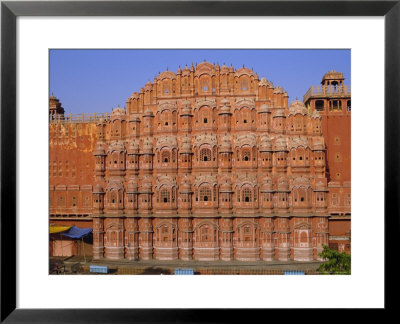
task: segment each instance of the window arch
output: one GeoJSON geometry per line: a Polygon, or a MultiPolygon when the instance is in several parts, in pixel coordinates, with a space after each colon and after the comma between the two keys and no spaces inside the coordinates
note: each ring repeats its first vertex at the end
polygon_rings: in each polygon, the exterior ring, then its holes
{"type": "Polygon", "coordinates": [[[170,162],[171,156],[169,151],[168,150],[164,150],[163,152],[162,150],[161,156],[161,160],[163,163],[167,163],[170,162]]]}
{"type": "Polygon", "coordinates": [[[246,79],[242,79],[241,82],[241,90],[243,91],[247,91],[248,89],[248,81],[246,79]]]}
{"type": "Polygon", "coordinates": [[[211,201],[212,199],[211,193],[211,189],[208,187],[201,187],[200,190],[200,201],[211,201]]]}
{"type": "Polygon", "coordinates": [[[211,150],[207,148],[202,148],[200,151],[200,161],[203,161],[208,162],[206,161],[211,161],[211,150]]]}
{"type": "Polygon", "coordinates": [[[170,201],[170,191],[167,189],[162,189],[160,192],[160,198],[162,203],[169,203],[170,201]]]}
{"type": "Polygon", "coordinates": [[[251,202],[252,200],[252,190],[250,188],[246,187],[242,190],[242,201],[245,202],[251,202]]]}
{"type": "Polygon", "coordinates": [[[200,227],[200,238],[201,242],[213,242],[215,238],[215,230],[209,225],[204,225],[200,227]]]}
{"type": "Polygon", "coordinates": [[[242,149],[242,161],[250,161],[251,159],[251,153],[250,149],[246,148],[242,149]]]}
{"type": "Polygon", "coordinates": [[[245,107],[243,108],[242,108],[240,112],[241,118],[243,124],[250,124],[252,121],[251,112],[249,108],[245,107]]]}

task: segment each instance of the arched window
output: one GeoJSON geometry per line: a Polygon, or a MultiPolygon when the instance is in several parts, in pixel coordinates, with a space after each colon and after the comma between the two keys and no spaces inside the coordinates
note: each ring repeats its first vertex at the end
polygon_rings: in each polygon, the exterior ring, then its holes
{"type": "Polygon", "coordinates": [[[200,201],[211,201],[211,192],[210,188],[206,187],[201,187],[200,190],[200,201]]]}
{"type": "Polygon", "coordinates": [[[242,191],[243,202],[251,202],[252,200],[252,191],[251,189],[246,187],[242,191]]]}
{"type": "Polygon", "coordinates": [[[246,91],[248,89],[248,85],[247,80],[243,79],[242,78],[241,85],[241,89],[242,91],[246,91]]]}
{"type": "Polygon", "coordinates": [[[242,152],[242,161],[250,161],[250,158],[251,154],[249,149],[243,149],[242,152]]]}
{"type": "Polygon", "coordinates": [[[200,151],[200,161],[211,161],[211,150],[207,148],[202,148],[200,151]]]}
{"type": "Polygon", "coordinates": [[[170,152],[166,150],[164,150],[163,152],[162,150],[161,159],[163,163],[168,163],[170,160],[170,152]]]}
{"type": "Polygon", "coordinates": [[[211,228],[208,227],[210,226],[202,226],[200,229],[201,241],[204,242],[210,242],[212,237],[212,233],[211,228]]]}
{"type": "Polygon", "coordinates": [[[160,193],[161,202],[164,203],[169,203],[170,201],[170,194],[169,190],[165,189],[162,189],[160,193]]]}

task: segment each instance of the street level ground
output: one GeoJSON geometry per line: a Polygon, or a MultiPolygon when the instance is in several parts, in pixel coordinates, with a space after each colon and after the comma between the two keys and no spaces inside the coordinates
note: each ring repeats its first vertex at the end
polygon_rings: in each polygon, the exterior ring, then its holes
{"type": "Polygon", "coordinates": [[[174,269],[193,269],[194,274],[222,274],[227,275],[240,274],[244,274],[248,275],[252,274],[277,275],[284,274],[284,271],[301,271],[307,274],[319,274],[317,270],[321,262],[319,261],[306,262],[292,261],[285,262],[279,261],[255,261],[251,262],[237,261],[197,261],[193,260],[189,261],[176,260],[172,261],[148,260],[132,261],[124,261],[98,260],[94,260],[90,257],[73,256],[68,258],[58,257],[50,257],[50,273],[54,273],[54,266],[57,262],[59,267],[62,266],[66,274],[72,273],[85,274],[90,274],[90,265],[98,265],[107,266],[109,270],[109,274],[139,274],[143,275],[154,274],[174,274],[174,269]]]}

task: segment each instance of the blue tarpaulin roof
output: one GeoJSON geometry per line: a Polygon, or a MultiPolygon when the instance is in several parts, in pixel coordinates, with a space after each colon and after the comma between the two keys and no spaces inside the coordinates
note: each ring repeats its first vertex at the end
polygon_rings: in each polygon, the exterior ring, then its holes
{"type": "Polygon", "coordinates": [[[66,232],[61,234],[68,237],[77,239],[82,237],[92,232],[92,228],[81,228],[74,226],[73,226],[66,232]]]}

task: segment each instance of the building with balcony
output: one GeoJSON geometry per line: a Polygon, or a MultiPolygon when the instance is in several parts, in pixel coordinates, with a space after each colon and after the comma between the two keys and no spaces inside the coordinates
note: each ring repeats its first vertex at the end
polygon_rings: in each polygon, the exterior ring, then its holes
{"type": "Polygon", "coordinates": [[[317,86],[311,86],[304,96],[303,100],[310,114],[318,113],[321,117],[322,132],[326,148],[326,174],[328,181],[329,194],[328,195],[328,211],[330,215],[330,246],[335,249],[348,251],[350,250],[351,230],[351,131],[351,90],[350,86],[344,84],[344,77],[342,73],[334,71],[330,71],[322,77],[321,85],[317,86]]]}
{"type": "Polygon", "coordinates": [[[329,182],[327,174],[327,147],[322,125],[324,112],[312,108],[309,112],[301,100],[288,103],[288,93],[248,68],[237,69],[204,62],[175,72],[165,71],[127,99],[125,108],[117,107],[109,114],[75,116],[62,114],[50,119],[50,222],[60,225],[71,225],[67,222],[84,222],[93,226],[93,255],[95,259],[126,260],[197,260],[201,261],[226,260],[256,261],[289,260],[306,261],[317,260],[323,244],[329,244],[330,220],[335,209],[342,206],[334,203],[330,192],[336,183],[329,182]]]}

